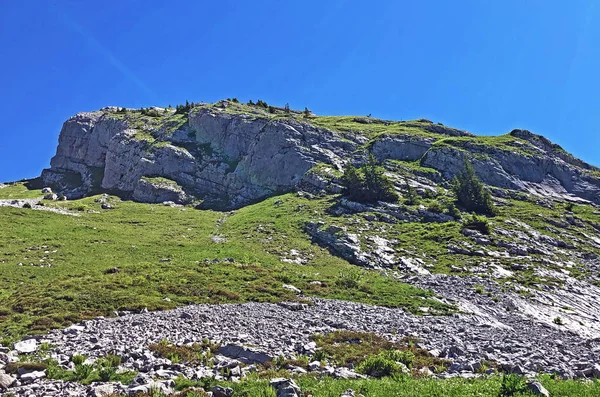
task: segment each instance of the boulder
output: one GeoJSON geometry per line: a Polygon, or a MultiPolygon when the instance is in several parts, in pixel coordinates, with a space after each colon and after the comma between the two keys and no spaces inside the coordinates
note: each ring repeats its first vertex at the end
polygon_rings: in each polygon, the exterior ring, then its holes
{"type": "Polygon", "coordinates": [[[148,203],[162,203],[166,201],[171,201],[175,203],[186,203],[188,200],[187,196],[182,187],[175,182],[165,178],[143,178],[138,181],[133,193],[133,198],[138,201],[148,203]]]}
{"type": "Polygon", "coordinates": [[[530,380],[527,384],[527,389],[534,395],[541,396],[550,397],[550,395],[547,389],[545,389],[543,385],[538,381],[534,380],[530,380]]]}
{"type": "Polygon", "coordinates": [[[16,379],[10,375],[6,374],[7,373],[0,372],[0,391],[8,389],[15,381],[16,379]]]}
{"type": "Polygon", "coordinates": [[[263,364],[268,361],[272,361],[274,357],[264,352],[248,347],[236,344],[227,344],[219,347],[219,353],[223,355],[240,361],[246,364],[263,364]]]}
{"type": "Polygon", "coordinates": [[[281,378],[277,378],[270,381],[270,385],[276,390],[276,397],[301,397],[301,389],[297,385],[292,379],[281,378]]]}
{"type": "Polygon", "coordinates": [[[25,354],[32,353],[36,351],[38,347],[37,341],[34,339],[26,339],[28,340],[21,341],[14,344],[14,350],[21,354],[25,354]]]}
{"type": "Polygon", "coordinates": [[[221,386],[214,386],[211,390],[213,397],[232,397],[235,391],[231,388],[225,388],[221,386]]]}

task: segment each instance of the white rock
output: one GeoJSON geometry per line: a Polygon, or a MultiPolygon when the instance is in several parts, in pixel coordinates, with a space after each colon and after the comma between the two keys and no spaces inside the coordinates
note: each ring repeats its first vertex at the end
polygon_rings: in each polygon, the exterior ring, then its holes
{"type": "Polygon", "coordinates": [[[14,344],[14,348],[17,352],[21,354],[25,354],[32,353],[36,351],[38,347],[37,342],[35,339],[28,339],[14,344]]]}

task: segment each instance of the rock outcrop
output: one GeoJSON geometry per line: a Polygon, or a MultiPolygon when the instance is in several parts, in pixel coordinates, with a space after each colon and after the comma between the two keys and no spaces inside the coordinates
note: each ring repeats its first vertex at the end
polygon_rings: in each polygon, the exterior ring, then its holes
{"type": "MultiPolygon", "coordinates": [[[[340,172],[348,162],[360,164],[367,149],[380,161],[391,160],[419,162],[421,166],[439,171],[449,181],[463,168],[465,160],[471,161],[478,176],[488,185],[538,194],[600,202],[600,170],[575,158],[544,138],[522,130],[515,130],[508,136],[514,141],[507,147],[484,144],[470,133],[423,121],[402,123],[400,132],[371,135],[362,130],[340,131],[319,127],[317,121],[291,114],[284,117],[223,101],[213,105],[201,105],[191,109],[188,114],[178,114],[172,109],[153,108],[153,116],[132,110],[123,113],[116,108],[105,108],[99,111],[80,113],[65,122],[61,131],[56,155],[51,159],[51,167],[42,172],[43,183],[72,199],[99,192],[116,193],[140,201],[155,202],[165,198],[182,204],[200,198],[209,206],[235,208],[275,194],[297,190],[300,185],[304,189],[339,191],[338,185],[329,178],[321,178],[312,171],[317,164],[325,164],[340,172]],[[175,190],[148,183],[146,178],[161,177],[172,181],[178,186],[175,190]]],[[[355,120],[359,127],[383,124],[388,127],[392,122],[365,118],[355,120]]]]}

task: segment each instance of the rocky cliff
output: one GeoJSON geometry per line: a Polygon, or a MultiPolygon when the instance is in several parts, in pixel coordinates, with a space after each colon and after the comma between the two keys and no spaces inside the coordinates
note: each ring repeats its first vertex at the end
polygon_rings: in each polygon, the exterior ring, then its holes
{"type": "Polygon", "coordinates": [[[519,129],[499,137],[481,137],[423,120],[412,122],[394,122],[367,118],[321,117],[302,115],[227,101],[198,105],[183,114],[172,109],[153,108],[143,111],[110,107],[94,112],[79,113],[65,122],[60,133],[58,148],[49,168],[42,172],[43,182],[72,198],[102,191],[118,193],[142,202],[157,202],[169,197],[181,202],[203,199],[208,206],[235,208],[277,193],[292,191],[301,186],[309,190],[336,189],[334,174],[350,161],[361,163],[369,150],[384,164],[387,160],[410,162],[437,172],[448,182],[463,166],[465,158],[472,162],[478,176],[489,185],[504,189],[521,190],[540,195],[551,195],[600,203],[600,170],[575,158],[544,138],[519,129]],[[173,186],[155,185],[148,181],[158,177],[172,181],[181,194],[169,194],[173,186]]]}
{"type": "Polygon", "coordinates": [[[292,191],[302,185],[311,189],[336,188],[330,172],[320,176],[315,170],[316,165],[329,165],[329,171],[341,171],[345,163],[352,161],[360,163],[369,149],[380,161],[393,160],[408,162],[437,171],[447,182],[461,169],[466,158],[472,162],[479,177],[489,185],[505,189],[521,190],[541,195],[551,195],[600,203],[600,170],[574,158],[542,137],[520,130],[498,137],[478,137],[468,133],[422,120],[414,122],[395,122],[364,118],[303,117],[297,114],[280,112],[270,113],[263,108],[225,101],[214,104],[198,105],[183,115],[172,109],[153,108],[144,112],[110,107],[94,112],[79,113],[66,121],[60,133],[58,147],[50,168],[42,171],[43,182],[72,198],[100,191],[116,192],[143,202],[156,202],[170,197],[182,202],[200,199],[213,206],[229,208],[243,205],[277,193],[292,191]],[[172,194],[161,185],[151,186],[148,178],[168,178],[183,194],[172,194]]]}

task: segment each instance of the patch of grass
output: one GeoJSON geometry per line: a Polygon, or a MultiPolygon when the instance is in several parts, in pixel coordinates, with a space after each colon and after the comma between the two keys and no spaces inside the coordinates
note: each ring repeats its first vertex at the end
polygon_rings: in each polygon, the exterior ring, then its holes
{"type": "MultiPolygon", "coordinates": [[[[304,394],[316,397],[328,397],[341,395],[345,390],[350,389],[365,396],[374,397],[501,397],[503,377],[496,376],[474,379],[452,378],[453,379],[413,378],[405,376],[381,379],[349,380],[335,379],[328,377],[301,376],[294,379],[304,394]]],[[[554,379],[548,376],[542,376],[537,378],[549,392],[551,396],[572,397],[595,397],[600,396],[600,381],[586,381],[554,379]]],[[[245,397],[274,397],[273,391],[268,379],[261,379],[257,376],[253,376],[241,382],[213,382],[218,385],[234,388],[234,396],[245,397]]],[[[513,396],[529,396],[528,392],[520,391],[513,396]]],[[[201,387],[204,381],[196,381],[193,386],[201,387]]],[[[189,381],[186,387],[192,387],[189,381]]],[[[192,396],[191,394],[182,396],[192,396]]]]}
{"type": "Polygon", "coordinates": [[[110,202],[117,205],[113,211],[101,211],[95,197],[51,204],[59,208],[86,206],[91,211],[79,213],[78,217],[6,207],[0,208],[0,292],[2,304],[0,335],[7,342],[27,333],[34,333],[99,316],[110,316],[114,310],[165,309],[190,303],[271,302],[298,299],[294,293],[282,287],[281,276],[308,295],[357,301],[393,307],[403,307],[416,313],[426,306],[440,313],[452,311],[451,307],[433,299],[433,293],[400,282],[377,272],[364,272],[361,283],[366,287],[357,289],[342,289],[337,282],[356,267],[312,243],[303,230],[307,220],[319,216],[329,217],[325,211],[332,203],[331,198],[312,200],[288,194],[245,207],[232,213],[224,213],[130,202],[111,197],[110,202]],[[308,259],[305,265],[282,263],[282,256],[293,248],[308,259]],[[217,244],[212,241],[213,235],[222,235],[227,241],[217,244]],[[118,263],[120,272],[109,272],[118,263]],[[312,281],[323,282],[320,286],[312,285],[312,281]]]}
{"type": "Polygon", "coordinates": [[[6,185],[6,187],[0,189],[0,199],[24,199],[39,198],[41,199],[44,195],[40,189],[34,189],[30,187],[27,183],[18,182],[6,185]]]}
{"type": "Polygon", "coordinates": [[[349,331],[335,331],[325,335],[314,335],[313,339],[317,345],[320,357],[328,360],[339,365],[359,365],[369,359],[369,363],[365,365],[365,370],[372,366],[384,365],[386,361],[401,362],[410,368],[435,367],[438,372],[448,367],[449,362],[432,356],[426,350],[416,347],[415,343],[409,340],[399,343],[395,343],[373,333],[349,331]]]}
{"type": "Polygon", "coordinates": [[[163,341],[149,346],[150,350],[159,356],[170,360],[175,363],[189,363],[193,364],[206,363],[206,360],[213,354],[217,353],[220,344],[213,344],[207,340],[200,343],[195,343],[191,345],[179,346],[172,344],[167,341],[163,341]]]}

